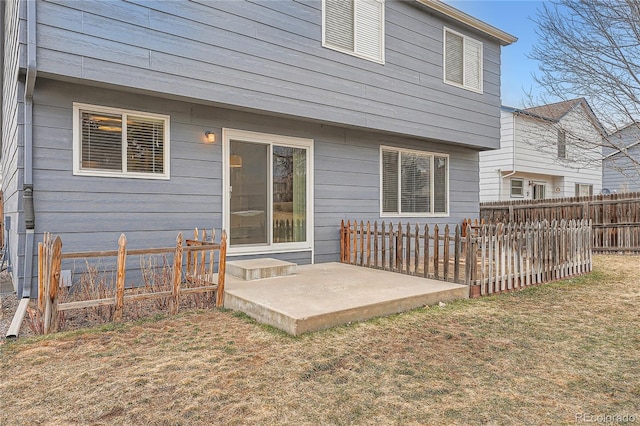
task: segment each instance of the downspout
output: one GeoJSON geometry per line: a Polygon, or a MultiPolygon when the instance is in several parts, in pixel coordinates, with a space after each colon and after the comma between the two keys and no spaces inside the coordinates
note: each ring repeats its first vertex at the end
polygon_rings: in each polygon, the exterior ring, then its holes
{"type": "MultiPolygon", "coordinates": [[[[517,173],[516,160],[516,127],[517,119],[516,121],[517,116],[514,111],[513,118],[512,144],[513,168],[512,172],[511,172],[506,175],[500,177],[499,186],[499,199],[501,202],[503,183],[504,179],[512,176],[517,173]]],[[[500,170],[497,171],[501,174],[500,170]]]]}
{"type": "Polygon", "coordinates": [[[26,1],[27,11],[27,64],[25,86],[24,113],[24,169],[23,202],[26,234],[25,239],[25,248],[22,297],[27,298],[31,297],[31,287],[33,275],[33,258],[35,239],[35,213],[33,201],[33,96],[37,74],[36,59],[36,1],[26,1]]]}

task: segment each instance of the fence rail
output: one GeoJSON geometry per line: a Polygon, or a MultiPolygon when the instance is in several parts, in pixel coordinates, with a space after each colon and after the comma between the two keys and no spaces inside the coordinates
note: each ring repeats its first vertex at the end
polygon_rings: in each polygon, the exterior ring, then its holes
{"type": "MultiPolygon", "coordinates": [[[[216,306],[222,306],[224,295],[227,237],[224,230],[219,243],[213,243],[215,232],[209,240],[204,230],[200,239],[196,228],[193,240],[187,240],[184,246],[182,232],[177,235],[175,247],[154,248],[127,250],[127,240],[124,233],[119,237],[117,250],[62,253],[62,239],[58,236],[54,237],[49,233],[45,233],[43,241],[38,246],[38,283],[39,289],[37,307],[43,322],[43,332],[47,334],[58,330],[59,312],[69,310],[111,305],[115,306],[113,318],[116,322],[121,320],[125,302],[130,302],[162,298],[169,299],[170,314],[177,313],[182,295],[215,292],[216,298],[216,306]],[[116,257],[115,296],[64,302],[60,301],[62,259],[88,259],[106,257],[116,257]],[[127,256],[138,256],[173,253],[173,266],[171,270],[170,290],[125,294],[127,256]],[[186,253],[186,270],[183,271],[184,259],[186,253]],[[217,273],[214,273],[214,264],[217,263],[217,273]]],[[[132,286],[129,290],[137,289],[132,286]]]]}
{"type": "Polygon", "coordinates": [[[469,223],[463,233],[458,224],[451,234],[449,226],[428,225],[392,224],[358,221],[341,223],[341,262],[350,264],[440,280],[466,284],[482,295],[502,292],[586,273],[591,271],[592,228],[590,222],[584,221],[543,221],[516,225],[492,224],[483,224],[473,228],[469,223]]]}
{"type": "Polygon", "coordinates": [[[480,203],[480,219],[490,223],[496,223],[500,222],[515,223],[544,220],[591,220],[594,228],[593,236],[593,251],[598,252],[609,252],[640,253],[640,192],[615,194],[540,200],[524,200],[508,202],[496,202],[480,203]]]}

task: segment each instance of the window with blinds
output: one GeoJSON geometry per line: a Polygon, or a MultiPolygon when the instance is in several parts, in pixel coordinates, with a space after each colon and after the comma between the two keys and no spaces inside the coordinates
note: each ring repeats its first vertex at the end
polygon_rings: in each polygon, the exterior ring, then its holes
{"type": "Polygon", "coordinates": [[[89,105],[74,104],[74,174],[169,179],[168,133],[169,117],[165,116],[89,105]]]}
{"type": "Polygon", "coordinates": [[[445,28],[444,31],[444,82],[481,93],[483,89],[482,84],[483,69],[482,64],[483,60],[482,55],[483,46],[481,42],[468,37],[445,28]]]}
{"type": "Polygon", "coordinates": [[[323,46],[379,62],[384,64],[384,0],[323,0],[323,46]]]}
{"type": "Polygon", "coordinates": [[[388,147],[381,147],[381,203],[382,215],[427,216],[432,215],[444,215],[448,213],[448,167],[449,159],[447,155],[436,154],[388,147]]]}

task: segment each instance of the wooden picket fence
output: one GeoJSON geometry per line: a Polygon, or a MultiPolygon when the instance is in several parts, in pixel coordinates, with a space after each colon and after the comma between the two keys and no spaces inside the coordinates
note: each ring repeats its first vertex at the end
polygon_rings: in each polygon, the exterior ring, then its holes
{"type": "Polygon", "coordinates": [[[469,285],[472,294],[477,291],[481,295],[503,292],[590,272],[592,263],[591,254],[591,224],[587,221],[546,221],[513,225],[495,224],[483,224],[476,228],[467,223],[463,234],[460,226],[456,225],[452,234],[449,226],[398,224],[370,222],[341,222],[341,262],[350,264],[469,285]]]}
{"type": "Polygon", "coordinates": [[[427,224],[421,227],[417,223],[414,227],[408,223],[404,226],[400,223],[394,228],[393,223],[368,223],[354,221],[354,223],[341,221],[341,262],[356,265],[453,282],[461,282],[461,269],[464,265],[464,249],[460,226],[456,226],[452,236],[448,225],[441,229],[436,223],[432,228],[427,224]]]}
{"type": "Polygon", "coordinates": [[[484,225],[479,229],[477,234],[470,237],[470,250],[477,260],[472,265],[467,282],[479,287],[478,291],[483,295],[498,293],[581,275],[592,272],[592,229],[590,221],[566,221],[562,220],[515,224],[484,225]]]}
{"type": "Polygon", "coordinates": [[[58,236],[54,237],[49,233],[45,233],[43,240],[38,246],[38,297],[37,308],[43,323],[44,334],[57,331],[59,317],[58,313],[66,310],[115,305],[113,321],[121,321],[125,303],[164,298],[169,300],[169,309],[171,314],[177,313],[181,297],[187,295],[212,292],[216,292],[216,306],[223,306],[226,259],[227,235],[223,230],[219,244],[214,242],[215,232],[208,238],[204,230],[200,239],[196,228],[193,240],[188,239],[183,243],[182,232],[177,235],[175,247],[137,249],[127,250],[127,240],[124,234],[119,237],[117,250],[76,252],[62,253],[62,239],[58,236]],[[96,299],[90,299],[60,303],[61,272],[62,259],[90,259],[116,257],[116,275],[115,296],[96,299]],[[173,263],[170,290],[147,292],[139,292],[135,286],[126,287],[127,256],[161,255],[173,253],[173,263]],[[183,271],[184,257],[186,253],[186,270],[183,271]],[[217,273],[214,273],[214,263],[217,263],[217,273]]]}
{"type": "Polygon", "coordinates": [[[591,220],[593,225],[593,250],[597,253],[640,253],[640,192],[578,197],[572,197],[557,199],[505,201],[481,203],[480,208],[480,219],[489,223],[520,223],[547,220],[591,220]]]}

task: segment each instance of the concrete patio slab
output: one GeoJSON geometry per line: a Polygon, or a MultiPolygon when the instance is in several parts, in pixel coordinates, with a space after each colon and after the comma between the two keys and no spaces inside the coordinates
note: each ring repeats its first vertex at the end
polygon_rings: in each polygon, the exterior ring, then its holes
{"type": "Polygon", "coordinates": [[[423,306],[468,297],[468,286],[339,263],[325,263],[321,264],[298,266],[296,275],[246,281],[227,275],[225,282],[224,308],[242,311],[259,322],[273,326],[290,334],[296,335],[380,316],[390,315],[423,306]]]}

